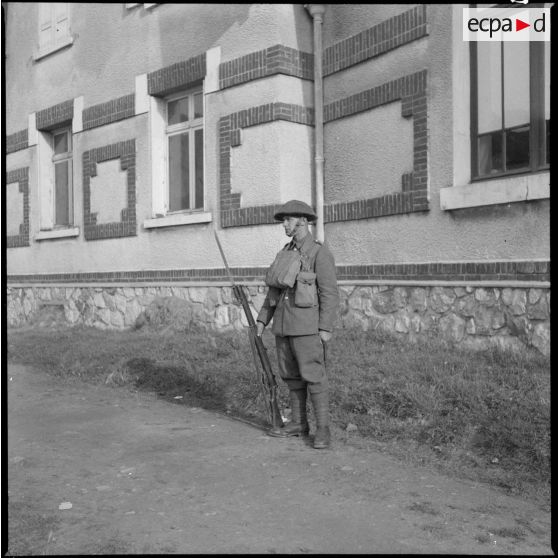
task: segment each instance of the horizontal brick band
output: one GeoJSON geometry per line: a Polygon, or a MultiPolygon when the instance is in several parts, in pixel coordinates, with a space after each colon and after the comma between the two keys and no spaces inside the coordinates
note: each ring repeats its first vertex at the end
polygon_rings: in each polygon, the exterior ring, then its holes
{"type": "Polygon", "coordinates": [[[137,235],[136,226],[136,175],[135,171],[136,163],[135,140],[133,139],[97,148],[84,152],[82,157],[83,161],[84,234],[85,240],[95,240],[133,236],[137,235]],[[102,223],[97,223],[97,214],[91,211],[91,178],[97,175],[96,165],[100,162],[120,158],[120,169],[127,171],[127,206],[121,210],[121,218],[120,222],[102,223]]]}
{"type": "Polygon", "coordinates": [[[206,54],[203,53],[184,61],[179,62],[150,73],[147,76],[149,95],[163,95],[171,92],[176,89],[189,87],[203,80],[206,74],[206,54]]]}
{"type": "Polygon", "coordinates": [[[426,5],[421,5],[384,21],[368,29],[324,49],[323,58],[323,72],[326,76],[381,54],[427,35],[427,20],[426,5]]]}
{"type": "Polygon", "coordinates": [[[280,44],[219,64],[219,81],[221,89],[233,86],[264,77],[276,74],[285,74],[309,80],[313,80],[313,54],[301,51],[280,44]]]}
{"type": "Polygon", "coordinates": [[[10,153],[25,149],[28,147],[28,129],[24,129],[22,130],[6,136],[6,153],[10,153]]]}
{"type": "Polygon", "coordinates": [[[61,103],[40,111],[36,113],[36,128],[39,130],[48,130],[72,121],[74,116],[74,103],[73,99],[61,103]]]}
{"type": "Polygon", "coordinates": [[[380,217],[384,216],[414,212],[415,211],[423,211],[428,209],[428,204],[422,192],[419,191],[415,192],[398,192],[377,197],[346,202],[340,202],[324,205],[324,222],[331,222],[380,217]]]}
{"type": "Polygon", "coordinates": [[[88,129],[100,126],[134,116],[135,112],[135,94],[130,94],[116,99],[89,107],[83,110],[83,128],[88,129]]]}
{"type": "MultiPolygon", "coordinates": [[[[550,261],[509,261],[505,262],[451,262],[437,263],[349,265],[338,265],[336,268],[338,280],[421,281],[433,280],[456,281],[525,281],[550,282],[550,261]]],[[[68,283],[147,282],[154,281],[161,282],[184,281],[198,282],[229,281],[229,276],[224,268],[197,269],[152,270],[40,274],[14,274],[7,277],[8,283],[68,283]]],[[[230,268],[235,281],[262,281],[268,267],[250,267],[248,268],[230,268]]]]}
{"type": "Polygon", "coordinates": [[[6,184],[18,182],[18,191],[23,194],[23,221],[19,226],[19,234],[6,236],[6,242],[7,248],[13,248],[29,246],[29,236],[30,228],[29,217],[30,213],[29,190],[29,167],[23,167],[6,172],[6,184]]]}

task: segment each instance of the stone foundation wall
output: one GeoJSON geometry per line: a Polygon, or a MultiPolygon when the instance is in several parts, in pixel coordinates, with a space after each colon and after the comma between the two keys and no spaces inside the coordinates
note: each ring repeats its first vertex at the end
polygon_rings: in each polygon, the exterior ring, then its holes
{"type": "MultiPolygon", "coordinates": [[[[494,287],[382,286],[344,286],[339,286],[341,303],[337,327],[359,326],[364,329],[375,328],[405,336],[412,340],[424,336],[439,337],[476,350],[492,345],[515,349],[533,346],[546,355],[550,355],[550,289],[494,287]]],[[[181,299],[180,307],[187,310],[187,321],[211,329],[240,329],[248,325],[241,309],[235,302],[231,287],[222,286],[62,287],[54,286],[7,287],[8,325],[14,327],[35,323],[40,325],[41,311],[46,308],[58,308],[66,324],[118,329],[131,328],[148,313],[150,305],[160,297],[173,297],[181,299]]],[[[262,285],[250,285],[245,288],[255,316],[262,304],[267,288],[262,285]]]]}

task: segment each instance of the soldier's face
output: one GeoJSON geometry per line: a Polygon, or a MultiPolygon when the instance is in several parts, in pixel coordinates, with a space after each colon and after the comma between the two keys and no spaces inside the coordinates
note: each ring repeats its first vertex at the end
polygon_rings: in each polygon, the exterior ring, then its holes
{"type": "Polygon", "coordinates": [[[303,224],[304,218],[291,216],[292,217],[285,217],[283,220],[283,226],[285,230],[285,234],[290,237],[294,236],[298,228],[303,224]]]}

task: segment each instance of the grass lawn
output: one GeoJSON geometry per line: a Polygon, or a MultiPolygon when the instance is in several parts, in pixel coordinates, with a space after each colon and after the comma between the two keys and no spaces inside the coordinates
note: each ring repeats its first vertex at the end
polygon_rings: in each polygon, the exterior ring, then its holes
{"type": "MultiPolygon", "coordinates": [[[[510,492],[547,500],[550,490],[550,364],[548,358],[533,350],[516,353],[494,349],[478,352],[463,350],[433,340],[412,344],[405,340],[377,332],[348,329],[337,331],[328,348],[328,367],[331,397],[331,414],[335,438],[354,444],[364,444],[412,463],[430,466],[450,475],[486,482],[510,492]]],[[[266,418],[262,390],[253,364],[247,332],[178,332],[166,328],[123,331],[104,331],[90,328],[11,330],[8,334],[8,360],[35,367],[55,375],[150,390],[173,400],[204,407],[263,422],[266,418]]],[[[273,336],[266,330],[264,338],[272,364],[277,371],[273,336]]],[[[288,390],[282,384],[279,395],[282,407],[288,407],[288,390]]]]}

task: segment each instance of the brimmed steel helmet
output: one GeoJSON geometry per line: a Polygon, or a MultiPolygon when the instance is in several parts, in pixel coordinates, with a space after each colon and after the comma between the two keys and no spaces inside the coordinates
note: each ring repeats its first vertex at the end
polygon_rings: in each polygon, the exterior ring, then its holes
{"type": "Polygon", "coordinates": [[[311,206],[299,200],[290,200],[280,207],[278,211],[274,215],[275,220],[282,221],[285,217],[292,216],[296,217],[303,216],[307,218],[309,222],[314,222],[318,218],[311,206]]]}

